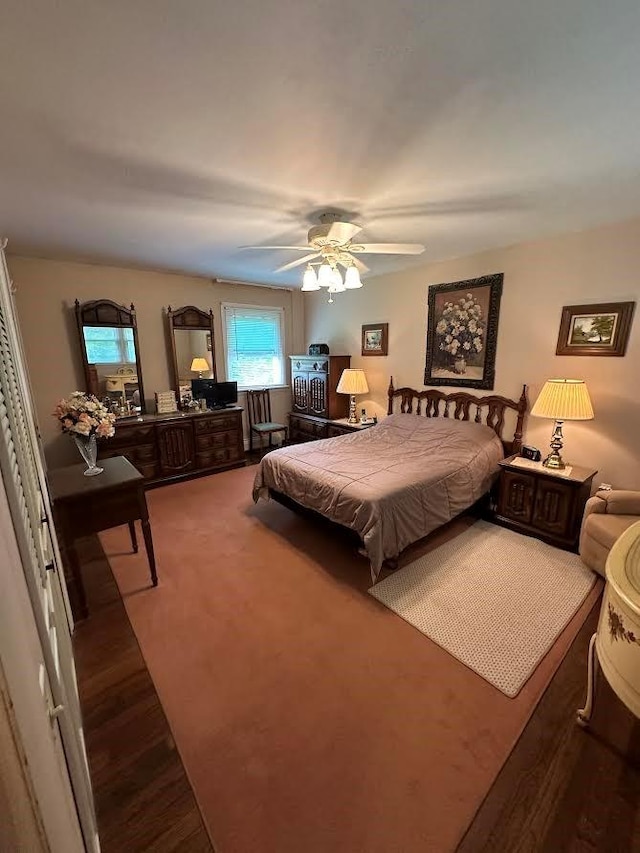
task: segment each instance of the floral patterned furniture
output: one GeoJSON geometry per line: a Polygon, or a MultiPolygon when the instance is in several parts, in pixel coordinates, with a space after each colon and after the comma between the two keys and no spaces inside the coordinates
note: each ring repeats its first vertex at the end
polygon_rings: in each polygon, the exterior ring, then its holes
{"type": "Polygon", "coordinates": [[[599,664],[609,684],[620,699],[636,716],[640,718],[640,520],[627,529],[618,539],[611,550],[606,562],[606,582],[598,627],[590,642],[588,660],[588,683],[585,707],[578,711],[578,722],[588,726],[593,710],[594,688],[596,669],[599,664]]]}
{"type": "Polygon", "coordinates": [[[610,551],[615,542],[631,525],[640,520],[640,492],[621,490],[601,490],[587,501],[583,517],[579,547],[580,557],[587,566],[601,575],[605,576],[605,565],[610,551]]]}

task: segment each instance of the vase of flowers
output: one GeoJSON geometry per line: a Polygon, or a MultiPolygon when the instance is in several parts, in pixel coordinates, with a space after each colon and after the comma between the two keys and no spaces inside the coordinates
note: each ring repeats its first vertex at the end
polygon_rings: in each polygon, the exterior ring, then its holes
{"type": "Polygon", "coordinates": [[[449,355],[454,373],[464,374],[470,359],[482,352],[484,345],[485,326],[482,314],[482,308],[470,292],[455,302],[446,302],[435,330],[438,341],[439,350],[449,355]]]}
{"type": "Polygon", "coordinates": [[[63,432],[68,433],[72,436],[81,455],[88,467],[84,472],[84,476],[94,476],[100,474],[104,469],[97,466],[97,438],[108,438],[113,436],[115,432],[115,418],[95,396],[76,391],[66,398],[59,401],[53,414],[61,424],[63,432]]]}

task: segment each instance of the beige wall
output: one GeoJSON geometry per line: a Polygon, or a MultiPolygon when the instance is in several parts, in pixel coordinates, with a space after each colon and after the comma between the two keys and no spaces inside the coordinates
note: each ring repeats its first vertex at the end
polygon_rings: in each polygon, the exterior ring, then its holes
{"type": "MultiPolygon", "coordinates": [[[[466,279],[496,272],[504,272],[497,352],[495,393],[518,398],[523,383],[527,383],[530,405],[534,402],[544,380],[551,377],[581,378],[587,381],[595,411],[595,421],[565,423],[565,458],[571,463],[597,466],[596,484],[606,480],[617,487],[640,488],[640,311],[636,310],[626,357],[557,357],[555,352],[562,305],[637,300],[640,296],[640,219],[617,225],[525,244],[437,264],[427,264],[404,272],[367,279],[363,289],[336,295],[331,306],[322,292],[305,294],[306,342],[328,342],[333,353],[352,353],[352,366],[365,368],[371,393],[361,404],[379,415],[386,411],[386,391],[391,373],[395,384],[423,388],[426,340],[427,285],[466,279]],[[361,323],[389,322],[389,357],[360,357],[361,323]]],[[[550,439],[551,421],[528,417],[524,440],[545,450],[550,439]]]]}
{"type": "MultiPolygon", "coordinates": [[[[74,461],[76,453],[68,437],[60,434],[58,425],[50,413],[59,398],[84,385],[81,357],[73,310],[74,301],[107,298],[126,305],[133,302],[136,307],[143,378],[148,411],[153,412],[154,392],[171,388],[166,326],[163,309],[170,305],[174,308],[190,304],[204,310],[213,309],[215,326],[215,349],[219,379],[225,379],[220,303],[227,302],[285,307],[285,339],[287,354],[303,347],[303,303],[301,293],[248,285],[219,283],[203,278],[159,272],[53,260],[8,256],[8,265],[16,290],[17,307],[47,460],[53,468],[74,461]]],[[[290,407],[290,390],[272,390],[273,417],[282,421],[290,407]]]]}

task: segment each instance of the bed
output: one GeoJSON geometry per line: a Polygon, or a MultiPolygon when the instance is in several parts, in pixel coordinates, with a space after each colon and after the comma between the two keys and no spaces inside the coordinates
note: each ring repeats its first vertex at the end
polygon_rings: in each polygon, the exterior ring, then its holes
{"type": "Polygon", "coordinates": [[[498,461],[520,449],[526,407],[526,385],[518,401],[495,395],[479,397],[463,392],[447,394],[435,389],[394,388],[392,379],[388,390],[388,416],[379,425],[358,432],[278,449],[263,457],[255,477],[252,499],[273,498],[309,509],[357,533],[370,561],[372,578],[375,583],[384,561],[393,561],[408,546],[467,509],[488,492],[498,472],[498,461]],[[503,432],[508,411],[513,409],[516,423],[512,440],[504,440],[503,432]]]}

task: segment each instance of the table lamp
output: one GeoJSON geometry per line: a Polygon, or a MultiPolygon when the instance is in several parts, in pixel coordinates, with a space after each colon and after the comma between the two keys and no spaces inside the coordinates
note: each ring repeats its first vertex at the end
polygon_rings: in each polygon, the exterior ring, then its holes
{"type": "Polygon", "coordinates": [[[348,423],[352,424],[359,423],[356,414],[356,403],[355,396],[361,394],[367,394],[369,390],[365,374],[362,369],[344,369],[336,389],[337,393],[350,394],[350,402],[348,423]]]}
{"type": "Polygon", "coordinates": [[[205,372],[209,373],[211,369],[210,365],[205,358],[201,357],[194,357],[191,364],[190,370],[193,372],[198,372],[198,378],[201,379],[202,377],[202,373],[205,372]]]}
{"type": "Polygon", "coordinates": [[[566,467],[560,452],[563,447],[562,425],[564,420],[589,420],[595,418],[589,394],[584,380],[568,379],[551,379],[546,381],[531,411],[532,416],[554,419],[555,423],[550,445],[551,451],[542,464],[551,469],[561,470],[566,467]]]}

